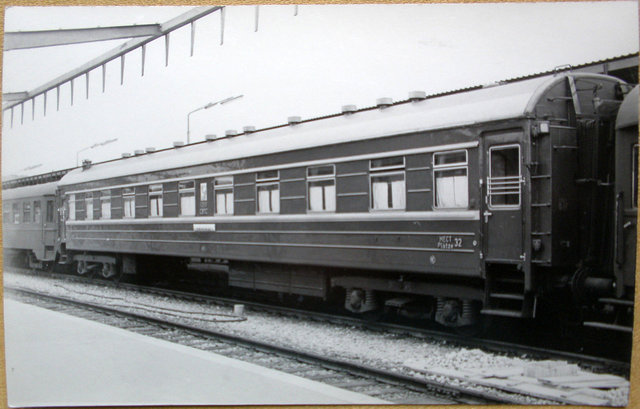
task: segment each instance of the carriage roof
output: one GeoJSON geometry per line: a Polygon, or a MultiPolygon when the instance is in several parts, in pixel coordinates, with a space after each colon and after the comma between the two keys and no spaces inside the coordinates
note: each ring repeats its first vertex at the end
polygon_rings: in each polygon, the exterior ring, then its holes
{"type": "Polygon", "coordinates": [[[58,182],[48,182],[50,183],[39,184],[3,190],[2,193],[2,200],[9,200],[40,197],[48,195],[54,195],[58,184],[58,182]]]}
{"type": "MultiPolygon", "coordinates": [[[[77,169],[64,176],[59,185],[67,185],[164,170],[275,153],[404,134],[469,125],[499,120],[524,117],[532,112],[537,102],[550,87],[565,79],[567,74],[546,76],[430,98],[416,102],[409,101],[398,103],[383,109],[365,109],[349,115],[337,115],[292,125],[272,128],[205,143],[199,143],[93,165],[85,169],[77,169]]],[[[612,78],[594,74],[578,74],[569,74],[577,78],[612,78]]]]}

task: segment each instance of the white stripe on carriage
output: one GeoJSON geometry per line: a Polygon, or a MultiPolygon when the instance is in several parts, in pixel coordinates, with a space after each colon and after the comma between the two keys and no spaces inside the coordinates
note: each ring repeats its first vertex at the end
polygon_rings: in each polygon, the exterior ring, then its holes
{"type": "Polygon", "coordinates": [[[150,219],[146,218],[122,220],[124,219],[84,220],[67,221],[66,224],[70,226],[79,225],[104,224],[155,224],[221,222],[236,222],[243,223],[266,222],[320,222],[379,221],[476,221],[480,219],[480,210],[435,210],[433,211],[407,212],[398,211],[380,212],[343,213],[339,214],[335,213],[320,214],[320,213],[281,215],[241,215],[169,218],[167,217],[150,219]]]}
{"type": "MultiPolygon", "coordinates": [[[[475,236],[476,233],[470,232],[423,232],[401,231],[333,231],[319,230],[315,231],[303,230],[222,230],[216,229],[216,234],[228,233],[235,234],[303,234],[307,235],[318,234],[349,235],[399,235],[422,236],[442,236],[446,235],[457,236],[475,236]]],[[[127,233],[195,233],[191,230],[117,230],[113,229],[105,230],[78,229],[74,228],[69,232],[78,233],[119,233],[117,234],[127,233]]],[[[224,227],[224,223],[220,226],[224,227]]]]}

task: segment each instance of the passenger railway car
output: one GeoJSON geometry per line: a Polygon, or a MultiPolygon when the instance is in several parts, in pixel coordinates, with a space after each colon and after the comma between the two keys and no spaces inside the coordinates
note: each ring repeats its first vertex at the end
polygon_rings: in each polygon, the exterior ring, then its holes
{"type": "Polygon", "coordinates": [[[5,261],[13,261],[21,265],[42,266],[43,262],[53,262],[55,258],[55,248],[57,237],[57,224],[58,220],[55,202],[55,196],[57,185],[56,181],[43,184],[16,188],[3,191],[2,199],[3,207],[3,233],[4,255],[5,261]]]}
{"type": "MultiPolygon", "coordinates": [[[[349,311],[364,312],[386,307],[403,309],[418,306],[444,325],[459,327],[475,323],[481,314],[526,318],[535,317],[539,300],[578,300],[593,307],[593,325],[602,325],[597,303],[625,305],[633,299],[635,234],[637,147],[637,110],[627,101],[616,126],[617,111],[629,87],[622,81],[605,75],[569,73],[534,78],[431,96],[415,91],[404,101],[379,100],[376,106],[360,109],[346,105],[340,114],[304,121],[292,116],[288,124],[257,131],[248,126],[241,135],[229,130],[223,138],[92,165],[88,163],[64,176],[57,185],[60,210],[59,259],[75,263],[80,274],[99,270],[105,277],[188,263],[215,268],[224,265],[228,286],[323,298],[339,293],[349,311]]],[[[626,329],[617,322],[608,322],[607,328],[626,329]]]]}

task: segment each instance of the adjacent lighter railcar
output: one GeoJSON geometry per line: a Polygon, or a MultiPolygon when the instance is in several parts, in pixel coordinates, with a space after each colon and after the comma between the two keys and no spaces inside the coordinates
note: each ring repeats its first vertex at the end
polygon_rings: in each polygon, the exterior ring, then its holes
{"type": "Polygon", "coordinates": [[[4,256],[6,261],[13,261],[21,265],[36,266],[55,260],[57,239],[57,222],[56,193],[57,185],[56,181],[43,184],[16,188],[3,191],[2,199],[3,213],[3,234],[4,256]]]}

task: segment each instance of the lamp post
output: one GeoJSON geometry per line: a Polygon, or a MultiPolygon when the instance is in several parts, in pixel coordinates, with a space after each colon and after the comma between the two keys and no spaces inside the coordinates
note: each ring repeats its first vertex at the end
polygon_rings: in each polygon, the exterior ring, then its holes
{"type": "Polygon", "coordinates": [[[79,166],[79,153],[91,149],[101,146],[103,146],[116,141],[119,139],[117,138],[113,138],[115,139],[111,139],[100,142],[84,148],[76,152],[76,166],[79,166]]]}
{"type": "Polygon", "coordinates": [[[190,142],[190,116],[194,113],[203,110],[208,109],[218,104],[222,105],[239,98],[243,97],[243,94],[235,96],[229,97],[218,101],[212,102],[200,107],[195,109],[187,114],[187,144],[191,143],[190,142]]]}

